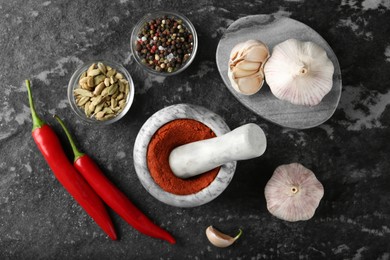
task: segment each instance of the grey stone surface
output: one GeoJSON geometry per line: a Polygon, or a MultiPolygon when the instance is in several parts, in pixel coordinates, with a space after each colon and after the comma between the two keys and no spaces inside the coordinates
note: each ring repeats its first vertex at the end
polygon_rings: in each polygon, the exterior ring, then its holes
{"type": "Polygon", "coordinates": [[[4,1],[0,2],[0,176],[0,259],[361,259],[390,259],[390,221],[390,147],[388,143],[390,132],[390,51],[389,30],[390,5],[388,1],[359,0],[331,1],[286,0],[264,1],[136,1],[128,0],[106,1],[4,1]],[[302,22],[315,30],[330,44],[340,63],[343,85],[340,102],[333,116],[320,126],[304,130],[289,129],[273,124],[247,109],[229,92],[219,74],[215,59],[218,42],[229,25],[241,17],[258,14],[269,14],[286,16],[302,22]],[[214,200],[202,206],[186,209],[169,206],[155,199],[140,184],[133,165],[133,151],[135,139],[144,122],[155,112],[167,106],[180,103],[188,103],[202,106],[220,115],[231,129],[250,122],[260,125],[267,135],[268,148],[262,157],[238,163],[234,177],[226,190],[214,200]],[[23,84],[25,78],[30,78],[38,112],[57,131],[71,159],[69,146],[63,133],[52,117],[53,112],[60,115],[69,126],[82,150],[88,153],[100,166],[108,178],[124,192],[146,215],[172,233],[178,242],[174,245],[142,235],[110,210],[120,241],[111,241],[57,182],[31,138],[31,122],[26,90],[23,84]],[[145,12],[162,9],[179,11],[188,17],[196,27],[199,38],[199,48],[196,58],[189,68],[177,76],[164,78],[148,75],[137,66],[130,55],[129,39],[132,28],[145,12]],[[133,105],[126,116],[112,125],[101,127],[86,125],[73,114],[67,100],[67,84],[76,67],[86,61],[105,58],[117,61],[126,67],[132,75],[136,91],[133,105]],[[276,166],[297,161],[313,171],[324,186],[325,194],[313,218],[306,222],[289,223],[275,218],[267,210],[264,197],[264,187],[276,166]],[[207,240],[204,231],[210,224],[233,236],[240,227],[245,233],[233,246],[225,249],[214,248],[207,240]]]}
{"type": "Polygon", "coordinates": [[[254,112],[266,119],[281,126],[290,128],[303,129],[314,127],[323,123],[332,116],[339,102],[342,88],[341,81],[341,73],[339,63],[332,49],[320,35],[308,26],[291,18],[263,14],[243,17],[237,20],[230,25],[225,32],[218,45],[216,55],[216,62],[221,75],[227,87],[231,92],[241,103],[254,112]],[[294,105],[289,102],[277,99],[272,93],[266,82],[260,91],[253,95],[248,96],[239,93],[232,87],[228,77],[228,64],[231,51],[236,44],[252,39],[258,40],[264,43],[268,46],[271,55],[274,46],[284,41],[292,38],[305,42],[309,41],[317,44],[323,48],[334,65],[333,85],[331,90],[323,99],[320,104],[313,106],[306,106],[294,105]]]}
{"type": "Polygon", "coordinates": [[[214,181],[209,186],[194,194],[186,195],[176,195],[165,191],[156,184],[150,174],[147,164],[147,153],[149,142],[157,130],[167,123],[177,119],[194,119],[208,126],[218,136],[228,133],[230,130],[222,118],[211,111],[203,107],[186,104],[176,104],[159,110],[148,119],[141,128],[134,143],[134,150],[133,154],[134,162],[134,166],[138,177],[141,183],[148,192],[154,197],[160,201],[172,206],[181,207],[193,207],[200,206],[209,202],[216,198],[226,189],[233,177],[236,167],[237,162],[235,161],[222,165],[214,181]]]}

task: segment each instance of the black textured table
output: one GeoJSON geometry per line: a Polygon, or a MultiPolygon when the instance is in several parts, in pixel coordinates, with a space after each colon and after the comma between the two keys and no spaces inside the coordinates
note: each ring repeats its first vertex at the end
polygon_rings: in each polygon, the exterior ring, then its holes
{"type": "MultiPolygon", "coordinates": [[[[389,0],[303,1],[191,1],[131,1],[127,0],[107,1],[27,1],[0,1],[0,155],[0,259],[360,259],[390,259],[390,149],[388,144],[390,136],[390,4],[389,0]],[[333,117],[320,126],[306,130],[294,130],[280,127],[266,121],[241,105],[226,88],[217,69],[215,55],[217,43],[227,27],[235,20],[243,16],[262,13],[284,15],[303,22],[318,32],[330,45],[339,59],[343,81],[343,90],[340,103],[333,117]],[[260,158],[239,162],[234,178],[227,189],[215,200],[205,205],[190,209],[175,208],[157,201],[142,187],[135,173],[132,155],[135,138],[139,130],[148,117],[163,107],[180,103],[188,103],[203,106],[222,116],[232,129],[249,122],[257,123],[265,130],[268,140],[267,152],[260,158]],[[51,117],[55,112],[64,119],[75,136],[81,149],[88,152],[99,164],[109,178],[141,209],[158,224],[170,231],[177,239],[176,246],[144,236],[128,225],[112,211],[110,212],[119,235],[119,242],[110,240],[55,179],[31,137],[31,120],[24,81],[31,78],[37,110],[44,119],[51,123],[65,145],[66,137],[51,117]],[[145,12],[162,9],[178,11],[189,17],[196,27],[199,38],[199,49],[195,60],[185,72],[176,76],[165,78],[148,75],[135,64],[130,56],[129,40],[132,27],[145,12]],[[76,66],[93,59],[111,59],[123,64],[132,74],[136,87],[135,101],[129,113],[117,123],[106,127],[89,126],[75,118],[67,99],[67,84],[76,66]],[[290,223],[275,218],[267,211],[264,195],[264,186],[278,165],[297,161],[313,170],[325,189],[325,194],[313,219],[303,222],[290,223]],[[244,233],[237,243],[227,249],[219,249],[209,243],[204,232],[210,224],[232,235],[241,227],[244,233]]],[[[70,147],[65,146],[70,158],[70,147]]]]}

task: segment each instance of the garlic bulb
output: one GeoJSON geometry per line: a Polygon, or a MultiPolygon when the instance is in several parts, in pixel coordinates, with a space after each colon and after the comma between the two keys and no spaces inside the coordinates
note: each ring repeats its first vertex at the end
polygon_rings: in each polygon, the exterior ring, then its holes
{"type": "Polygon", "coordinates": [[[266,185],[265,190],[265,196],[269,212],[278,218],[292,222],[302,220],[307,220],[313,217],[315,211],[324,193],[324,189],[322,185],[315,176],[313,172],[302,165],[298,163],[293,163],[286,165],[282,165],[276,168],[271,178],[266,185]]]}
{"type": "Polygon", "coordinates": [[[298,105],[307,105],[311,106],[319,104],[324,96],[331,90],[333,83],[333,79],[334,67],[332,62],[328,57],[324,49],[312,42],[302,42],[295,39],[289,39],[275,46],[273,50],[272,55],[266,63],[264,70],[266,81],[272,92],[278,99],[285,100],[298,105]]]}
{"type": "Polygon", "coordinates": [[[266,45],[260,41],[254,40],[249,40],[242,43],[237,44],[231,51],[230,56],[228,74],[229,79],[234,89],[240,93],[247,95],[251,95],[259,91],[262,86],[264,82],[264,74],[263,70],[265,62],[269,56],[269,51],[266,45]]]}

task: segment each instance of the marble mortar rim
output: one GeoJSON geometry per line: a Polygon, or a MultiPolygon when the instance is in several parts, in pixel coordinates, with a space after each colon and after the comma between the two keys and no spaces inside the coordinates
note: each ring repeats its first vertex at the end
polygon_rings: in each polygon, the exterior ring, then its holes
{"type": "Polygon", "coordinates": [[[223,165],[212,183],[208,186],[195,194],[185,195],[177,195],[164,191],[152,178],[148,169],[146,159],[147,148],[151,138],[158,129],[165,124],[173,120],[187,118],[199,121],[211,128],[218,137],[230,131],[230,129],[222,118],[213,112],[203,107],[190,104],[177,104],[163,108],[152,115],[142,126],[136,138],[133,153],[134,167],[137,175],[142,185],[153,197],[162,202],[171,206],[187,208],[200,206],[209,202],[218,197],[227,187],[230,183],[235,173],[237,162],[230,162],[223,165]]]}

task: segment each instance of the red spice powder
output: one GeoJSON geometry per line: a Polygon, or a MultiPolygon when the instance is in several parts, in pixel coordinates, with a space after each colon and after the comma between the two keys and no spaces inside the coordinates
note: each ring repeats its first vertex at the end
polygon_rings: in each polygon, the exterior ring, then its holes
{"type": "Polygon", "coordinates": [[[201,122],[191,119],[177,119],[166,124],[156,131],[151,140],[148,146],[147,155],[147,164],[152,177],[157,184],[164,190],[171,193],[179,195],[187,195],[196,193],[208,186],[215,178],[219,171],[220,167],[214,169],[199,175],[186,179],[182,179],[175,176],[169,165],[169,156],[172,150],[177,147],[189,143],[205,139],[211,138],[216,136],[212,130],[201,122]]]}

